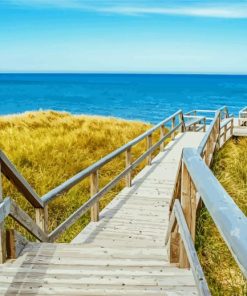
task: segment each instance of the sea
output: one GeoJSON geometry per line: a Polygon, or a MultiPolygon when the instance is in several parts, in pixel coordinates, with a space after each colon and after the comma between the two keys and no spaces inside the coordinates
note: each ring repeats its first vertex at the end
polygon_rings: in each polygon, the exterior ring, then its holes
{"type": "Polygon", "coordinates": [[[247,75],[187,75],[153,74],[0,74],[0,115],[16,114],[28,111],[47,110],[65,111],[74,114],[98,115],[116,117],[131,120],[138,120],[153,123],[157,123],[179,109],[181,109],[185,112],[194,109],[216,109],[224,105],[228,106],[230,112],[237,116],[240,109],[247,105],[247,75]]]}

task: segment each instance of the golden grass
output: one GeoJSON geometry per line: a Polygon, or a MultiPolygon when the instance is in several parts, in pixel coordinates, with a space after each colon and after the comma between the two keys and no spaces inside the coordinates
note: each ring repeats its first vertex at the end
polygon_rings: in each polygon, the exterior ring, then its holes
{"type": "MultiPolygon", "coordinates": [[[[223,240],[220,235],[208,212],[204,209],[201,213],[197,227],[197,248],[200,260],[212,293],[214,295],[237,295],[247,295],[247,283],[223,240]]],[[[220,182],[234,200],[241,210],[247,215],[247,138],[232,139],[219,151],[216,154],[212,168],[214,173],[220,182]]]]}
{"type": "MultiPolygon", "coordinates": [[[[151,125],[145,123],[126,121],[118,119],[88,116],[74,116],[67,113],[48,111],[29,113],[16,116],[0,118],[0,147],[7,155],[40,196],[46,193],[101,158],[149,129],[151,125]]],[[[53,230],[89,198],[89,178],[86,178],[67,193],[59,197],[49,205],[49,231],[53,230]]],[[[104,166],[100,171],[100,186],[106,184],[122,171],[125,165],[125,158],[124,154],[104,166]]],[[[21,194],[3,177],[3,188],[4,196],[10,196],[16,200],[18,204],[34,218],[34,210],[21,194]]],[[[79,220],[58,240],[67,242],[74,238],[89,221],[89,212],[79,220]]],[[[123,180],[101,200],[100,205],[102,209],[124,185],[123,180]]],[[[146,145],[145,140],[132,149],[134,160],[144,152],[146,145]]],[[[27,235],[24,230],[8,218],[8,227],[14,227],[27,235]]],[[[132,174],[136,174],[145,164],[141,164],[132,174]]],[[[157,141],[159,134],[158,130],[154,135],[154,140],[157,141]]]]}

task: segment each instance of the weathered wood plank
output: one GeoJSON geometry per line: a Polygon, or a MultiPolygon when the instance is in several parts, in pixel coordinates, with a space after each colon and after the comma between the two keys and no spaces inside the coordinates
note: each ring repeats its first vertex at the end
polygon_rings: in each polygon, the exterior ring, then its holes
{"type": "Polygon", "coordinates": [[[191,177],[205,205],[212,217],[222,236],[239,266],[247,278],[247,263],[246,259],[247,255],[247,231],[246,233],[247,225],[247,219],[243,213],[228,194],[210,170],[204,163],[196,150],[189,148],[184,148],[184,161],[191,177]]]}
{"type": "MultiPolygon", "coordinates": [[[[152,134],[150,135],[146,138],[147,143],[146,144],[146,150],[149,151],[152,146],[152,134]]],[[[152,159],[152,154],[150,153],[147,157],[147,165],[151,165],[152,159]]]]}
{"type": "Polygon", "coordinates": [[[11,200],[10,213],[9,215],[16,221],[32,234],[36,238],[40,241],[48,241],[48,237],[38,225],[31,219],[29,215],[24,212],[13,200],[11,200]]]}
{"type": "MultiPolygon", "coordinates": [[[[98,170],[94,172],[90,175],[90,187],[91,197],[93,197],[98,191],[99,184],[98,177],[98,170]]],[[[91,208],[91,221],[96,222],[99,220],[99,201],[96,201],[92,207],[91,208]]]]}
{"type": "MultiPolygon", "coordinates": [[[[26,295],[28,291],[35,294],[64,294],[65,289],[70,288],[68,293],[72,295],[91,295],[146,295],[163,295],[167,292],[171,295],[195,295],[196,291],[192,272],[185,269],[180,269],[174,264],[168,262],[165,246],[165,233],[168,226],[169,208],[169,200],[172,196],[183,147],[189,145],[196,148],[204,135],[197,133],[195,141],[192,133],[184,136],[179,135],[167,146],[163,152],[152,160],[152,165],[146,168],[134,179],[131,187],[123,190],[100,214],[100,220],[96,223],[92,222],[85,228],[78,240],[79,244],[28,244],[23,251],[23,259],[14,272],[12,268],[4,272],[0,270],[0,280],[3,284],[0,288],[0,293],[10,284],[7,291],[26,295]]],[[[102,194],[99,190],[86,204],[88,210],[102,194]]],[[[159,149],[161,139],[151,149],[159,149]]],[[[124,178],[129,171],[125,169],[124,174],[116,178],[124,178]]],[[[77,217],[86,209],[84,204],[77,217]]],[[[108,186],[102,190],[109,190],[108,186]]],[[[69,226],[66,220],[65,227],[69,226]]],[[[130,166],[136,165],[137,161],[130,166]]]]}
{"type": "MultiPolygon", "coordinates": [[[[131,148],[130,148],[126,150],[126,154],[125,158],[126,168],[129,168],[131,166],[132,158],[131,152],[131,148]]],[[[131,171],[126,175],[126,185],[127,187],[131,187],[132,182],[131,171]]]]}
{"type": "Polygon", "coordinates": [[[47,205],[43,208],[36,208],[35,210],[36,220],[36,224],[46,233],[48,233],[48,205],[47,205]]]}
{"type": "Polygon", "coordinates": [[[26,180],[17,170],[15,167],[3,152],[3,151],[0,150],[0,154],[1,170],[3,173],[14,185],[25,197],[33,206],[37,208],[41,208],[44,206],[43,202],[35,191],[26,180]]]}
{"type": "Polygon", "coordinates": [[[179,202],[180,201],[175,201],[174,207],[176,218],[178,222],[179,226],[179,230],[188,259],[195,278],[198,290],[201,296],[202,295],[211,295],[201,266],[194,246],[194,243],[190,235],[190,233],[189,229],[187,225],[187,222],[183,213],[183,210],[179,202]]]}
{"type": "Polygon", "coordinates": [[[28,241],[19,233],[13,229],[8,229],[6,233],[7,249],[7,257],[10,259],[16,259],[21,253],[25,247],[28,243],[28,241]]]}
{"type": "Polygon", "coordinates": [[[5,199],[3,202],[2,184],[1,167],[1,161],[0,163],[0,264],[4,263],[6,259],[6,237],[4,221],[5,217],[9,214],[10,208],[10,203],[8,199],[5,199]]]}
{"type": "MultiPolygon", "coordinates": [[[[181,204],[185,218],[187,224],[189,229],[191,228],[191,219],[192,215],[191,206],[191,181],[190,176],[186,167],[184,163],[183,162],[182,169],[182,175],[181,196],[181,204]]],[[[189,263],[185,248],[184,247],[184,243],[182,239],[180,239],[179,264],[181,268],[189,268],[189,263]]]]}

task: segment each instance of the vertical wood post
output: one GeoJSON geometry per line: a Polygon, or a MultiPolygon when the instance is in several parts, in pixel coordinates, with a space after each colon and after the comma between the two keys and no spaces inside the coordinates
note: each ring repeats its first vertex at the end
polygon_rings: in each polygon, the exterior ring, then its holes
{"type": "MultiPolygon", "coordinates": [[[[191,179],[189,175],[188,171],[184,163],[183,162],[182,169],[182,175],[181,196],[181,204],[185,218],[186,221],[189,229],[191,229],[191,219],[192,215],[191,206],[191,179]]],[[[189,268],[189,263],[183,243],[181,238],[180,240],[179,263],[179,267],[182,268],[189,268]]]]}
{"type": "Polygon", "coordinates": [[[193,123],[193,131],[196,132],[196,124],[197,126],[196,122],[194,125],[193,123]]]}
{"type": "MultiPolygon", "coordinates": [[[[91,174],[90,177],[90,185],[91,197],[95,195],[98,191],[98,170],[97,170],[91,174]]],[[[91,208],[91,221],[94,222],[100,221],[99,220],[99,202],[97,201],[91,208]]]]}
{"type": "Polygon", "coordinates": [[[206,118],[204,118],[204,123],[202,124],[204,124],[203,128],[203,132],[206,132],[206,118]]]}
{"type": "Polygon", "coordinates": [[[214,149],[214,145],[215,133],[214,128],[210,136],[209,137],[208,141],[209,145],[209,150],[207,162],[207,165],[210,166],[212,160],[214,149]]]}
{"type": "MultiPolygon", "coordinates": [[[[177,118],[173,117],[172,119],[172,123],[171,128],[174,129],[175,127],[175,119],[177,118]]],[[[175,138],[175,132],[173,132],[171,137],[173,141],[175,138]]]]}
{"type": "Polygon", "coordinates": [[[224,128],[224,144],[226,142],[227,136],[227,125],[225,125],[224,128]]]}
{"type": "Polygon", "coordinates": [[[168,251],[169,261],[171,263],[178,263],[179,261],[180,243],[180,235],[178,229],[178,223],[175,227],[174,231],[172,233],[171,231],[170,240],[168,251]]]}
{"type": "Polygon", "coordinates": [[[220,118],[219,116],[217,122],[216,120],[215,129],[216,130],[215,134],[216,148],[217,150],[220,149],[221,135],[220,137],[221,131],[220,124],[221,120],[220,122],[220,118]]]}
{"type": "MultiPolygon", "coordinates": [[[[160,128],[160,139],[162,139],[165,135],[165,127],[163,124],[160,128]]],[[[164,150],[164,142],[162,142],[160,146],[160,152],[163,152],[164,150]]]]}
{"type": "MultiPolygon", "coordinates": [[[[4,263],[6,260],[6,233],[4,223],[3,221],[1,224],[0,222],[0,264],[4,263]]],[[[2,186],[1,171],[1,162],[0,164],[0,204],[3,200],[2,186]]]]}
{"type": "Polygon", "coordinates": [[[232,117],[231,124],[231,130],[230,128],[231,137],[233,135],[234,121],[234,119],[232,117]]]}
{"type": "Polygon", "coordinates": [[[36,220],[36,224],[46,233],[48,233],[48,205],[47,205],[43,208],[36,208],[35,210],[36,220]]]}
{"type": "MultiPolygon", "coordinates": [[[[130,167],[131,165],[132,159],[131,152],[131,148],[127,149],[125,153],[126,157],[125,159],[126,161],[126,168],[130,167]]],[[[132,178],[131,177],[131,170],[126,176],[126,185],[127,187],[131,187],[132,178]]]]}
{"type": "Polygon", "coordinates": [[[190,177],[191,199],[190,197],[191,207],[191,220],[190,231],[192,239],[195,243],[196,226],[196,222],[197,204],[197,192],[195,187],[190,177]]]}
{"type": "MultiPolygon", "coordinates": [[[[152,146],[152,134],[148,136],[147,136],[146,140],[147,138],[147,150],[149,150],[152,146]]],[[[147,165],[151,165],[152,158],[152,154],[150,153],[147,157],[147,165]]]]}
{"type": "Polygon", "coordinates": [[[182,123],[181,127],[180,128],[180,132],[184,132],[184,122],[183,115],[181,112],[179,115],[179,122],[182,123]]]}

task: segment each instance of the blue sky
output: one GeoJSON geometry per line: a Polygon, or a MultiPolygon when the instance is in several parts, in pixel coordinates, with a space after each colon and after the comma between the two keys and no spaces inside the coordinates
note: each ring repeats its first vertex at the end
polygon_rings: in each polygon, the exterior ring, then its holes
{"type": "Polygon", "coordinates": [[[247,1],[236,0],[232,1],[223,0],[217,1],[206,0],[202,1],[188,0],[184,1],[174,0],[95,0],[0,0],[0,72],[113,72],[156,73],[214,73],[247,74],[247,1]]]}

